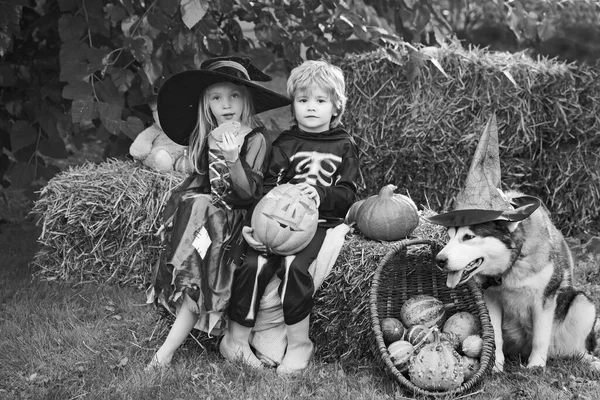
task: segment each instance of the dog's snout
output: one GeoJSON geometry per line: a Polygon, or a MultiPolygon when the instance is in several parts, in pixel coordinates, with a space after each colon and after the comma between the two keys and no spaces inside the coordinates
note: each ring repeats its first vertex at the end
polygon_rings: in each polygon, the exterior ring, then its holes
{"type": "Polygon", "coordinates": [[[442,255],[438,254],[435,259],[437,266],[441,269],[446,269],[448,261],[447,257],[446,257],[442,255]]]}

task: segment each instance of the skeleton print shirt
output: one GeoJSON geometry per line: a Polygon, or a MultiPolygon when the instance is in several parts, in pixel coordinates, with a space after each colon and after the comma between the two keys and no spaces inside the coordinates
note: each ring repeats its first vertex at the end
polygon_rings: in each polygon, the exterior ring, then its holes
{"type": "Polygon", "coordinates": [[[327,221],[320,226],[329,226],[336,225],[342,222],[350,206],[354,202],[357,188],[356,181],[359,172],[358,149],[350,134],[340,127],[325,132],[315,133],[304,132],[294,125],[290,130],[282,132],[273,143],[271,155],[264,181],[264,189],[265,193],[278,184],[289,183],[295,184],[305,182],[315,187],[320,195],[319,218],[327,221]]]}

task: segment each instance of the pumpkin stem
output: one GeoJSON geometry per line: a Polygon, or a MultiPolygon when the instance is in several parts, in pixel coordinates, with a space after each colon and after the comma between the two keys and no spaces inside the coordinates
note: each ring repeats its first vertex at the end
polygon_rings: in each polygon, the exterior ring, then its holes
{"type": "Polygon", "coordinates": [[[397,186],[392,184],[388,184],[380,189],[379,196],[386,197],[392,197],[395,189],[397,189],[397,186]]]}

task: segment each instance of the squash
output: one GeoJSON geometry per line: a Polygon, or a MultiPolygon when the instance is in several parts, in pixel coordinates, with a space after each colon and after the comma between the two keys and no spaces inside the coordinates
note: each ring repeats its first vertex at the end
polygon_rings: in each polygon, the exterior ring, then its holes
{"type": "Polygon", "coordinates": [[[471,335],[466,337],[462,343],[462,351],[466,356],[476,358],[480,357],[482,352],[483,340],[479,335],[471,335]]]}
{"type": "Polygon", "coordinates": [[[442,331],[447,333],[451,332],[456,334],[461,342],[461,343],[465,340],[467,336],[478,334],[480,329],[480,324],[478,320],[474,315],[470,313],[465,311],[461,311],[454,314],[450,316],[444,324],[442,331]]]}
{"type": "Polygon", "coordinates": [[[389,318],[384,318],[381,322],[381,328],[383,336],[384,342],[387,344],[403,339],[406,331],[406,329],[398,319],[391,317],[387,317],[389,318]]]}
{"type": "Polygon", "coordinates": [[[410,358],[409,375],[411,382],[422,389],[446,391],[457,388],[464,382],[464,374],[461,356],[447,343],[440,340],[439,330],[435,329],[433,331],[434,339],[432,343],[426,345],[410,358]]]}
{"type": "Polygon", "coordinates": [[[424,325],[414,325],[408,329],[405,335],[405,339],[413,345],[417,349],[421,348],[426,344],[431,342],[433,339],[432,329],[424,325]]]}
{"type": "Polygon", "coordinates": [[[174,166],[174,170],[177,171],[184,173],[189,175],[190,174],[195,171],[194,170],[194,166],[192,162],[189,157],[188,150],[187,146],[184,150],[182,155],[175,161],[174,166]]]}
{"type": "Polygon", "coordinates": [[[441,328],[443,325],[445,318],[445,309],[443,303],[439,300],[432,296],[426,295],[417,295],[405,301],[400,310],[400,318],[403,324],[408,327],[415,325],[424,325],[428,327],[436,325],[441,328]]]}
{"type": "Polygon", "coordinates": [[[474,376],[476,372],[480,369],[480,360],[464,355],[463,354],[462,359],[464,378],[465,383],[474,376]]]}
{"type": "Polygon", "coordinates": [[[310,243],[317,229],[318,223],[318,210],[314,201],[300,191],[295,184],[282,184],[271,189],[256,205],[251,218],[251,226],[253,230],[253,237],[258,241],[266,246],[270,252],[281,255],[289,255],[296,254],[310,243]]]}
{"type": "Polygon", "coordinates": [[[440,335],[441,340],[446,342],[450,344],[454,349],[460,352],[461,350],[461,343],[459,338],[455,333],[449,332],[442,332],[440,335]]]}
{"type": "Polygon", "coordinates": [[[390,354],[390,358],[398,370],[403,372],[407,369],[409,361],[415,350],[412,345],[408,342],[403,340],[399,340],[392,343],[388,346],[388,350],[390,354]]]}
{"type": "Polygon", "coordinates": [[[393,241],[403,239],[412,233],[419,223],[419,219],[418,210],[415,204],[409,197],[399,194],[392,193],[397,187],[393,185],[386,185],[380,191],[378,195],[372,196],[366,199],[359,208],[357,212],[356,219],[357,227],[365,237],[376,240],[389,241],[393,241]]]}

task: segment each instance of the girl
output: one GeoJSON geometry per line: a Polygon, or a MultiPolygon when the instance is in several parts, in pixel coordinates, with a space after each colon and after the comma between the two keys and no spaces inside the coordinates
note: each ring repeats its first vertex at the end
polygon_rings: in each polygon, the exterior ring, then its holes
{"type": "MultiPolygon", "coordinates": [[[[272,79],[253,66],[247,58],[227,57],[204,61],[199,70],[187,71],[174,75],[165,82],[159,91],[157,105],[161,127],[170,138],[177,143],[189,146],[190,159],[193,163],[194,171],[172,194],[165,208],[163,225],[159,231],[163,238],[164,246],[154,271],[153,282],[148,291],[148,302],[161,305],[177,315],[166,339],[148,365],[148,369],[168,367],[176,350],[194,327],[211,335],[220,335],[224,327],[223,315],[229,301],[234,269],[240,264],[246,245],[240,233],[248,210],[262,194],[262,169],[267,147],[261,128],[254,127],[253,114],[291,104],[290,99],[253,83],[272,79]]],[[[248,363],[259,366],[259,359],[248,359],[248,363]]]]}

